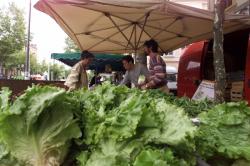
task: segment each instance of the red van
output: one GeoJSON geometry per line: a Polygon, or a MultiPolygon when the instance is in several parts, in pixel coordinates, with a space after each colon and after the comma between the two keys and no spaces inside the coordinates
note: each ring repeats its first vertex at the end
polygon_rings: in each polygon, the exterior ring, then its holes
{"type": "MultiPolygon", "coordinates": [[[[179,64],[177,86],[177,92],[178,96],[187,96],[191,98],[193,96],[201,81],[202,80],[209,80],[214,81],[215,77],[214,73],[213,58],[213,39],[208,41],[203,41],[191,44],[184,50],[180,58],[179,64]]],[[[227,81],[228,85],[234,82],[242,82],[243,92],[242,94],[244,99],[250,103],[250,44],[249,35],[250,29],[245,29],[247,30],[242,30],[231,33],[224,36],[224,46],[225,66],[227,77],[227,81]]]]}

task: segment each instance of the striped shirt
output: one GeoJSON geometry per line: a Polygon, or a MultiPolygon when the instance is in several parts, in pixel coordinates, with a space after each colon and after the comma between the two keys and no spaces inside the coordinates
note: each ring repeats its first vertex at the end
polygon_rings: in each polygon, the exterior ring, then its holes
{"type": "Polygon", "coordinates": [[[149,83],[151,88],[158,88],[163,86],[167,84],[166,63],[165,65],[165,63],[161,56],[154,53],[152,53],[150,54],[149,67],[149,72],[150,74],[149,81],[150,79],[149,83]]]}

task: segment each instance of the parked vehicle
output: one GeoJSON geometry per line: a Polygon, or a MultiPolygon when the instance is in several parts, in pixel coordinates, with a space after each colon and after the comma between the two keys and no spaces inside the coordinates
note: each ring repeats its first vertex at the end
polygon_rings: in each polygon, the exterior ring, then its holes
{"type": "Polygon", "coordinates": [[[167,81],[168,81],[167,85],[171,93],[174,93],[172,94],[177,95],[177,73],[178,73],[176,68],[171,66],[167,66],[166,68],[167,76],[167,81]]]}
{"type": "MultiPolygon", "coordinates": [[[[238,90],[236,96],[238,95],[238,100],[244,99],[250,102],[250,44],[249,35],[250,29],[245,29],[247,30],[242,30],[231,33],[224,36],[224,46],[225,66],[227,77],[227,88],[226,90],[228,101],[232,98],[234,94],[233,90],[238,90]]],[[[191,44],[184,51],[180,58],[179,64],[177,86],[178,92],[178,96],[187,96],[191,98],[194,94],[199,85],[202,80],[209,80],[213,81],[215,80],[213,60],[213,40],[208,41],[203,41],[191,44]]]]}

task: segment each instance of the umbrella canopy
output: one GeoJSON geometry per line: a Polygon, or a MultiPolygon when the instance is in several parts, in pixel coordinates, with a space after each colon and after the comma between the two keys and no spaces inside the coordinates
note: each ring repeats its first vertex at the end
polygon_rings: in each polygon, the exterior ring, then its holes
{"type": "MultiPolygon", "coordinates": [[[[163,0],[40,0],[35,4],[35,8],[51,16],[61,27],[75,43],[79,46],[81,50],[87,50],[95,52],[122,53],[136,52],[142,48],[144,41],[152,38],[158,41],[160,50],[162,52],[167,52],[186,45],[196,41],[211,38],[213,34],[213,20],[214,16],[211,12],[163,0]]],[[[238,29],[242,29],[248,26],[242,16],[230,15],[226,15],[225,19],[224,28],[225,33],[231,32],[238,29]]]]}
{"type": "MultiPolygon", "coordinates": [[[[124,69],[122,63],[122,58],[124,57],[123,55],[115,54],[100,54],[98,53],[93,55],[95,55],[95,57],[94,61],[90,64],[89,69],[91,70],[95,70],[99,72],[103,72],[105,71],[105,67],[106,65],[110,65],[113,71],[124,71],[124,69]]],[[[80,53],[53,53],[52,55],[51,53],[51,58],[54,59],[58,60],[62,62],[67,65],[71,66],[71,67],[75,65],[80,59],[81,56],[80,53]]]]}

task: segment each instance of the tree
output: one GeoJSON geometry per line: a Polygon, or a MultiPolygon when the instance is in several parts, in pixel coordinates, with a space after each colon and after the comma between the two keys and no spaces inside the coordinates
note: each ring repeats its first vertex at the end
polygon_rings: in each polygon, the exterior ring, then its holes
{"type": "Polygon", "coordinates": [[[80,51],[79,47],[75,44],[71,38],[67,37],[65,40],[65,43],[66,47],[64,49],[65,53],[77,52],[81,52],[80,51]]]}
{"type": "Polygon", "coordinates": [[[39,66],[39,73],[45,73],[43,72],[48,71],[48,65],[44,59],[41,64],[39,66]]]}
{"type": "Polygon", "coordinates": [[[17,52],[24,50],[25,42],[25,29],[24,14],[23,10],[19,9],[14,3],[10,3],[8,9],[0,9],[0,76],[2,70],[1,70],[3,66],[9,66],[9,64],[13,60],[11,56],[17,52]]]}
{"type": "Polygon", "coordinates": [[[68,69],[67,71],[64,66],[56,64],[53,64],[51,67],[51,76],[52,80],[59,80],[66,77],[68,73],[68,69]]]}
{"type": "Polygon", "coordinates": [[[216,71],[215,74],[215,100],[217,103],[221,103],[224,102],[225,93],[226,83],[226,75],[224,59],[223,48],[223,29],[224,13],[226,5],[226,4],[225,0],[216,0],[215,9],[214,28],[214,42],[213,46],[214,60],[214,71],[216,71]]]}
{"type": "Polygon", "coordinates": [[[25,58],[25,51],[23,50],[19,51],[17,51],[13,53],[8,55],[7,58],[9,62],[10,63],[6,63],[4,64],[7,69],[11,69],[11,68],[15,67],[20,64],[24,64],[25,60],[24,62],[25,58]]]}
{"type": "MultiPolygon", "coordinates": [[[[23,50],[19,51],[14,52],[16,53],[11,54],[8,56],[8,60],[9,62],[5,64],[5,67],[10,70],[14,68],[18,68],[19,70],[24,71],[23,67],[20,68],[20,66],[24,66],[25,64],[26,52],[23,50]]],[[[31,54],[30,58],[30,62],[31,74],[37,74],[45,72],[41,70],[41,63],[40,65],[37,61],[37,58],[35,54],[31,54]]]]}

